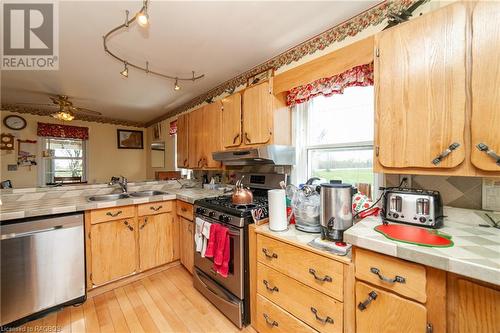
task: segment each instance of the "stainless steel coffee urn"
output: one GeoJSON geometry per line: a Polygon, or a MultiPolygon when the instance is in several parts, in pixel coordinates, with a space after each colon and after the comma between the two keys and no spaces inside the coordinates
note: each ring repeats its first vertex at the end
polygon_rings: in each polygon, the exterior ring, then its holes
{"type": "Polygon", "coordinates": [[[358,191],[349,184],[339,184],[325,183],[321,184],[320,195],[320,213],[321,235],[323,239],[334,241],[343,241],[343,232],[353,225],[352,207],[352,196],[358,191]]]}

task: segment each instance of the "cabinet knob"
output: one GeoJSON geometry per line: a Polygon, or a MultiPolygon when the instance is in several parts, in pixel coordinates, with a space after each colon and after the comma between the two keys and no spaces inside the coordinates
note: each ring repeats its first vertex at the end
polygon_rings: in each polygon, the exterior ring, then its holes
{"type": "Polygon", "coordinates": [[[442,160],[446,157],[453,151],[460,147],[460,144],[455,142],[456,143],[452,143],[446,150],[445,149],[442,153],[432,160],[432,163],[437,166],[437,165],[441,163],[442,160]]]}
{"type": "Polygon", "coordinates": [[[480,143],[476,145],[476,147],[477,149],[485,153],[493,159],[498,166],[500,166],[500,156],[493,150],[484,143],[480,143]]]}

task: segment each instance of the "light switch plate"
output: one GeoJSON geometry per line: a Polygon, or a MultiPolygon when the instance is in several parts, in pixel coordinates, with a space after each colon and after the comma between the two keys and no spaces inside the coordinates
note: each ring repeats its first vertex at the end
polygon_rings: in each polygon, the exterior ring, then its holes
{"type": "Polygon", "coordinates": [[[483,178],[482,191],[482,210],[500,211],[500,178],[483,178]]]}

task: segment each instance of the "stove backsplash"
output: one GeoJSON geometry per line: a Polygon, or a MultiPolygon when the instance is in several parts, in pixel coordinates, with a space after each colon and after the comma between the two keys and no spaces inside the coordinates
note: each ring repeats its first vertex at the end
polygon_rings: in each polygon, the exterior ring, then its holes
{"type": "Polygon", "coordinates": [[[227,183],[234,184],[236,179],[235,178],[235,172],[258,173],[268,173],[291,174],[291,166],[285,166],[263,165],[257,165],[253,166],[233,166],[229,167],[225,170],[193,170],[193,177],[201,181],[206,174],[209,181],[213,177],[223,183],[227,183]]]}
{"type": "MultiPolygon", "coordinates": [[[[415,175],[411,175],[411,186],[414,188],[418,188],[430,190],[435,190],[439,191],[442,197],[444,205],[461,208],[472,209],[482,209],[482,177],[476,177],[444,176],[415,175]]],[[[386,174],[386,186],[397,186],[400,181],[400,175],[386,174]]]]}

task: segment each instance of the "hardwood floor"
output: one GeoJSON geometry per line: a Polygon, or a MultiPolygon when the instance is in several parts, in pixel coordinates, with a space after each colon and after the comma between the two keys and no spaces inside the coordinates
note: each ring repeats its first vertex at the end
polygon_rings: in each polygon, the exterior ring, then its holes
{"type": "MultiPolygon", "coordinates": [[[[240,332],[240,330],[235,326],[193,287],[191,275],[186,271],[184,267],[179,265],[124,286],[90,298],[81,306],[70,306],[24,325],[19,331],[32,332],[90,332],[118,332],[215,332],[240,332]]],[[[241,332],[256,333],[251,327],[246,327],[241,332]]]]}

